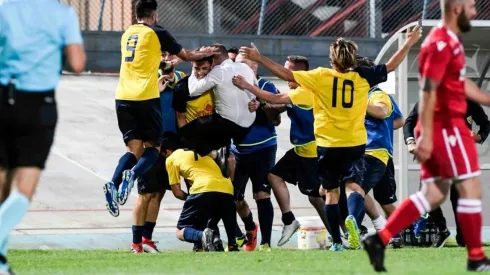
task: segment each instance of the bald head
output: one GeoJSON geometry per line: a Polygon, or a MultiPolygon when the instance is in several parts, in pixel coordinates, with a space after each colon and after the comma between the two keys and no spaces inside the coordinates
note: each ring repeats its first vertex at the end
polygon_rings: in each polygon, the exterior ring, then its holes
{"type": "Polygon", "coordinates": [[[475,0],[441,0],[441,8],[443,17],[445,24],[451,26],[454,32],[458,30],[461,32],[467,32],[471,30],[471,20],[475,18],[477,14],[475,4],[475,0]]]}
{"type": "Polygon", "coordinates": [[[246,64],[253,70],[256,75],[257,73],[258,67],[258,63],[256,62],[243,57],[243,55],[242,54],[238,54],[236,57],[236,58],[235,62],[240,63],[242,63],[246,64]]]}

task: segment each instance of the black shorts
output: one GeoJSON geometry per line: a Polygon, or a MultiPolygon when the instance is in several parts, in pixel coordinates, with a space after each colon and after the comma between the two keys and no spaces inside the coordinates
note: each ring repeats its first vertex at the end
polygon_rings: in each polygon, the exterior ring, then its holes
{"type": "Polygon", "coordinates": [[[165,164],[166,158],[162,156],[160,156],[155,165],[148,171],[142,176],[138,180],[138,194],[159,193],[165,193],[165,191],[170,189],[169,179],[165,164]]]}
{"type": "Polygon", "coordinates": [[[396,188],[395,172],[393,160],[391,157],[388,161],[385,173],[381,180],[373,189],[374,198],[377,200],[380,205],[386,205],[395,203],[397,200],[396,192],[397,186],[396,188]]]}
{"type": "Polygon", "coordinates": [[[281,178],[285,181],[292,184],[297,185],[302,194],[314,197],[321,197],[319,193],[320,182],[317,176],[317,158],[312,158],[302,157],[297,154],[294,149],[290,149],[278,162],[271,170],[270,173],[281,178]]]}
{"type": "Polygon", "coordinates": [[[58,115],[54,91],[44,92],[28,92],[16,91],[0,85],[0,167],[7,169],[12,169],[20,167],[36,167],[44,170],[46,160],[49,154],[53,142],[58,115]],[[8,104],[10,98],[11,100],[12,105],[8,104]]]}
{"type": "Polygon", "coordinates": [[[269,146],[254,152],[247,154],[237,154],[232,151],[232,153],[236,160],[236,166],[233,184],[234,188],[235,198],[240,201],[244,200],[246,187],[249,179],[251,180],[252,184],[253,193],[257,193],[261,191],[270,194],[271,192],[271,187],[268,181],[268,175],[271,169],[274,167],[275,163],[277,148],[277,144],[275,145],[269,146]]]}
{"type": "Polygon", "coordinates": [[[382,161],[377,158],[370,155],[365,155],[364,157],[365,169],[366,167],[363,177],[363,181],[361,185],[366,194],[367,193],[376,186],[380,183],[386,172],[386,165],[382,161]]]}
{"type": "Polygon", "coordinates": [[[328,148],[317,146],[318,158],[318,163],[317,172],[320,182],[324,189],[329,190],[335,189],[340,187],[340,184],[349,181],[353,181],[362,186],[364,172],[365,168],[364,161],[365,145],[353,147],[338,147],[328,148]]]}
{"type": "Polygon", "coordinates": [[[182,211],[177,224],[178,229],[189,227],[201,230],[207,227],[209,222],[214,224],[221,219],[224,221],[235,220],[236,224],[236,208],[233,195],[217,192],[206,192],[197,194],[189,195],[184,203],[182,211]]]}
{"type": "Polygon", "coordinates": [[[181,136],[185,147],[196,151],[199,155],[203,156],[207,155],[213,151],[229,145],[231,144],[231,140],[234,139],[238,144],[248,133],[250,128],[245,128],[238,125],[233,122],[221,117],[217,114],[203,117],[194,120],[187,124],[179,130],[181,136]]]}
{"type": "Polygon", "coordinates": [[[160,146],[163,128],[162,127],[162,112],[159,98],[140,101],[116,100],[116,110],[119,128],[123,136],[126,146],[130,140],[140,140],[151,143],[155,146],[160,146]]]}

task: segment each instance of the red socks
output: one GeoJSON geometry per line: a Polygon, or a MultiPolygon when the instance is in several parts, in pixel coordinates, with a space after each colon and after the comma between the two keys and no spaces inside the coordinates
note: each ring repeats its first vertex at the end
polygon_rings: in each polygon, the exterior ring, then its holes
{"type": "Polygon", "coordinates": [[[480,260],[485,258],[485,254],[482,247],[481,235],[482,227],[482,205],[481,200],[475,199],[459,199],[458,202],[457,213],[457,217],[462,234],[467,246],[468,256],[468,260],[480,260]]]}
{"type": "MultiPolygon", "coordinates": [[[[417,192],[404,201],[393,213],[388,220],[386,224],[384,229],[378,231],[378,234],[385,245],[387,245],[392,237],[400,232],[411,224],[415,221],[422,215],[430,211],[430,205],[426,199],[421,192],[417,192]]],[[[480,221],[481,224],[481,218],[480,221]]]]}

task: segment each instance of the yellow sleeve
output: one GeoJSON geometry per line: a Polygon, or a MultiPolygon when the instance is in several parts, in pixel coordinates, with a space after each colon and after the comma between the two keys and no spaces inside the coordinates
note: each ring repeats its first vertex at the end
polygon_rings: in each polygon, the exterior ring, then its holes
{"type": "Polygon", "coordinates": [[[314,92],[317,90],[318,84],[321,79],[322,79],[322,75],[325,71],[329,71],[323,68],[319,67],[319,68],[313,70],[307,71],[293,71],[293,75],[296,83],[298,83],[301,87],[311,91],[314,92]]]}
{"type": "Polygon", "coordinates": [[[309,90],[303,89],[300,87],[296,88],[298,89],[290,90],[288,93],[292,103],[295,105],[300,106],[306,106],[311,107],[313,104],[312,94],[309,90]]]}
{"type": "Polygon", "coordinates": [[[393,108],[391,100],[389,96],[386,92],[382,91],[378,91],[371,95],[368,101],[369,105],[383,104],[387,106],[388,108],[388,112],[387,116],[388,118],[391,114],[393,110],[393,108]]]}
{"type": "Polygon", "coordinates": [[[180,184],[180,171],[178,165],[174,164],[174,158],[171,156],[166,159],[166,169],[169,177],[169,181],[170,185],[173,185],[180,184]]]}

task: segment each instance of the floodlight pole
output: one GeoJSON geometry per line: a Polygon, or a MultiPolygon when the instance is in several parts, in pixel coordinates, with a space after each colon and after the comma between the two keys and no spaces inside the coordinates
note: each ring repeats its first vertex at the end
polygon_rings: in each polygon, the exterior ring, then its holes
{"type": "MultiPolygon", "coordinates": [[[[408,153],[403,136],[400,129],[399,133],[398,144],[398,187],[398,196],[400,201],[408,197],[408,157],[408,153]]],[[[397,90],[398,88],[397,94],[399,106],[402,113],[406,115],[409,113],[408,106],[408,61],[406,57],[396,70],[396,77],[398,85],[397,90]]],[[[406,33],[398,33],[398,49],[402,48],[405,42],[406,38],[406,33]]]]}

